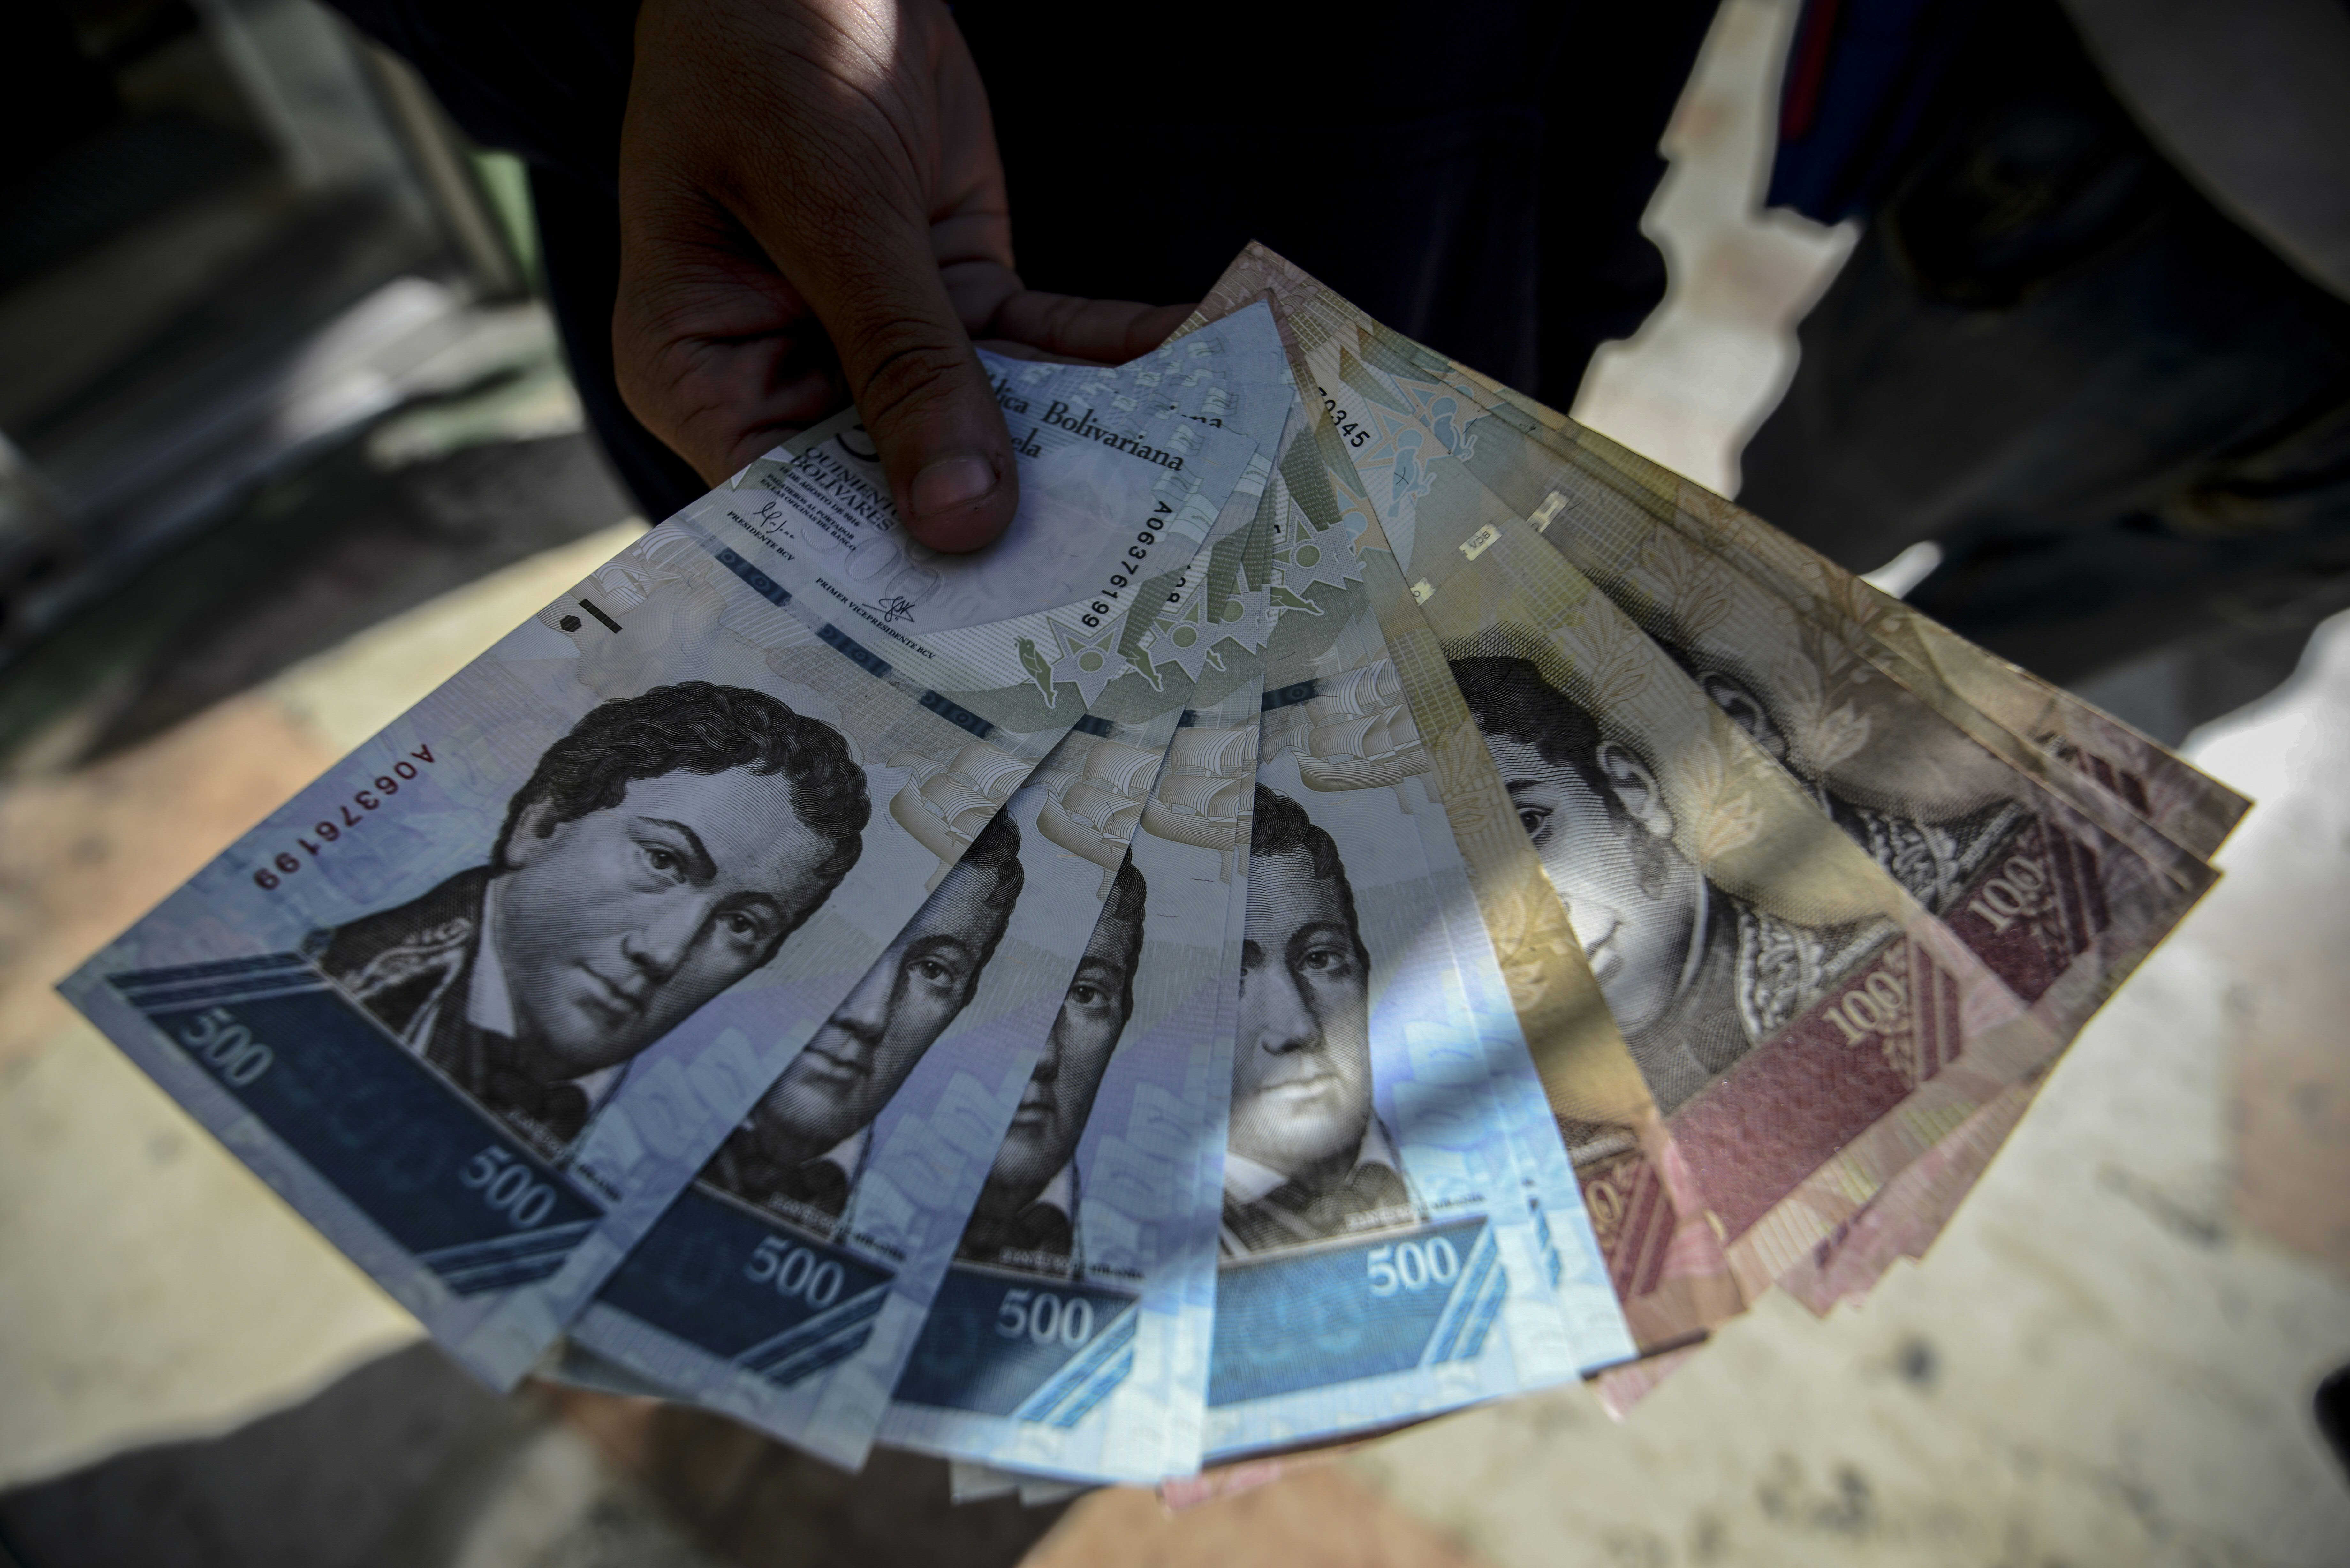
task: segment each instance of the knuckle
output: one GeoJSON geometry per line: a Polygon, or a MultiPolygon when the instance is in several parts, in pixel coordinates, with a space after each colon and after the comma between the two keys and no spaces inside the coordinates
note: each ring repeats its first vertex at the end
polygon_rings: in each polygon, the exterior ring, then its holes
{"type": "Polygon", "coordinates": [[[862,335],[858,401],[869,423],[886,425],[947,405],[962,390],[972,363],[967,348],[949,342],[928,322],[890,322],[868,329],[862,335]]]}

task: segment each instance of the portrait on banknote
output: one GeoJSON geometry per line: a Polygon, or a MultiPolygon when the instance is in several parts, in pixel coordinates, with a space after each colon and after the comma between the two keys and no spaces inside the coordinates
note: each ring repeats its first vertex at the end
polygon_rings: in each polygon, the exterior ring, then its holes
{"type": "Polygon", "coordinates": [[[1801,782],[1808,794],[1929,912],[1943,916],[1973,891],[1984,874],[2032,827],[2032,815],[2020,802],[2002,794],[1981,757],[1950,745],[1950,735],[1919,722],[1925,711],[1890,682],[1875,682],[1876,701],[1864,710],[1849,700],[1829,714],[1794,711],[1825,686],[1817,663],[1782,649],[1773,671],[1765,672],[1716,638],[1691,637],[1661,613],[1646,622],[1660,649],[1738,728],[1801,782]]]}
{"type": "Polygon", "coordinates": [[[1148,888],[1130,854],[1119,865],[1099,919],[1063,1000],[956,1251],[957,1260],[1059,1275],[1076,1274],[1083,1266],[1080,1200],[1084,1184],[1076,1156],[1105,1075],[1134,1011],[1134,977],[1140,961],[1148,888]]]}
{"type": "Polygon", "coordinates": [[[844,1212],[865,1165],[874,1121],[972,998],[1006,929],[1024,883],[1020,830],[1009,814],[999,812],[942,877],[933,893],[730,1136],[702,1175],[703,1182],[822,1234],[829,1232],[844,1212]]]}
{"type": "Polygon", "coordinates": [[[1347,874],[1332,836],[1291,796],[1261,784],[1255,787],[1245,934],[1220,1243],[1227,1256],[1253,1254],[1415,1222],[1417,1212],[1392,1137],[1376,1114],[1369,1020],[1371,966],[1347,874]]]}
{"type": "Polygon", "coordinates": [[[838,732],[757,690],[688,680],[596,705],[547,749],[511,799],[482,863],[458,871],[419,897],[310,934],[304,950],[334,983],[416,1055],[544,1152],[567,1146],[622,1081],[632,1060],[702,1005],[769,961],[856,863],[869,810],[864,775],[838,732]]]}
{"type": "Polygon", "coordinates": [[[1715,884],[1677,842],[1672,803],[1661,786],[1657,764],[1630,742],[1607,734],[1585,706],[1550,682],[1536,663],[1523,658],[1477,656],[1452,659],[1451,672],[1591,964],[1594,976],[1660,1110],[1669,1114],[1770,1034],[1807,1009],[1887,939],[1883,923],[1865,920],[1822,928],[1797,924],[1715,884]]]}

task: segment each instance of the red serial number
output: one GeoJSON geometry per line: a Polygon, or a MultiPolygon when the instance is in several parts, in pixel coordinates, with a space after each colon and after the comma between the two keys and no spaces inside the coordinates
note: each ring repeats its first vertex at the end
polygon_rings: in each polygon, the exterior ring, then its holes
{"type": "MultiPolygon", "coordinates": [[[[421,771],[417,763],[432,764],[435,760],[429,746],[421,746],[393,763],[390,771],[373,779],[373,788],[358,790],[349,802],[336,808],[340,820],[323,819],[312,826],[312,836],[298,836],[295,843],[314,859],[321,854],[321,843],[330,844],[338,839],[346,829],[359,827],[366,819],[364,814],[380,809],[385,798],[398,794],[403,782],[415,780],[421,771]]],[[[276,854],[272,863],[276,869],[265,867],[255,871],[252,880],[264,890],[276,889],[284,876],[293,876],[305,863],[289,849],[276,854]]]]}

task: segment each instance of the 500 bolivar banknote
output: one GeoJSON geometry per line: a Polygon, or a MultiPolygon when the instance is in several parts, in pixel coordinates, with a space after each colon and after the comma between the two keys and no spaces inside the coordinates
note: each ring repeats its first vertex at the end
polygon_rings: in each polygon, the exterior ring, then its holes
{"type": "Polygon", "coordinates": [[[1367,597],[1355,526],[1336,504],[1318,439],[1293,443],[1266,493],[1274,525],[1264,559],[1249,563],[1247,597],[1271,616],[1222,1214],[1206,1447],[1210,1457],[1403,1419],[1566,1376],[1630,1352],[1616,1314],[1563,1314],[1561,1290],[1607,1294],[1596,1263],[1553,1276],[1513,1139],[1529,1120],[1508,1098],[1532,1091],[1526,1076],[1493,1071],[1456,967],[1482,956],[1452,950],[1419,820],[1442,815],[1427,757],[1367,597]]]}
{"type": "MultiPolygon", "coordinates": [[[[1169,741],[1193,701],[1247,676],[1224,669],[1205,688],[1177,658],[1123,702],[1142,719],[1128,727],[1089,713],[936,885],[933,895],[600,1293],[575,1328],[566,1372],[589,1381],[696,1397],[846,1465],[861,1461],[945,1276],[951,1309],[960,1298],[949,1263],[1035,1064],[1087,1011],[1070,1002],[1094,969],[1132,961],[1087,951],[1092,909],[1121,885],[1103,870],[1120,867],[1169,741]],[[972,864],[993,843],[991,877],[972,864]]],[[[890,807],[908,827],[954,839],[988,811],[976,779],[1011,776],[1013,765],[979,739],[948,757],[897,759],[918,774],[890,807]]],[[[1139,1319],[1107,1311],[1108,1294],[1052,1317],[1056,1341],[1084,1353],[1055,1413],[1082,1418],[1125,1379],[1139,1319]]],[[[1204,576],[1191,563],[1153,604],[1153,616],[1182,617],[1187,582],[1215,584],[1219,563],[1245,554],[1263,472],[1253,464],[1211,533],[1204,576]]],[[[1060,371],[998,370],[1007,412],[1020,412],[1015,387],[1059,390],[1060,371]]],[[[1148,669],[1157,618],[1096,649],[1128,649],[1148,669]]],[[[1172,441],[1165,414],[1131,424],[1139,441],[1172,441]]],[[[1118,697],[1110,663],[1090,689],[1097,709],[1118,697]]],[[[1172,358],[1212,363],[1212,340],[1199,352],[1145,359],[1142,374],[1172,358]]],[[[1087,405],[1066,416],[1081,432],[1107,431],[1087,405]]],[[[1165,1354],[1155,1319],[1142,1348],[1165,1354]]],[[[1180,1220],[1191,1217],[1186,1191],[1176,1193],[1180,1220]]],[[[1083,1435],[1098,1440],[1110,1410],[1083,1435]]],[[[1130,909],[1118,930],[1139,930],[1130,909]]]]}

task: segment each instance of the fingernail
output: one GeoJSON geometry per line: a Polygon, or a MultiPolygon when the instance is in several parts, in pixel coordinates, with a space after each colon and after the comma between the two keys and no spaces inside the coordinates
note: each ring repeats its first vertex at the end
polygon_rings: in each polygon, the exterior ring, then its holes
{"type": "Polygon", "coordinates": [[[962,454],[936,461],[917,473],[910,487],[910,499],[917,515],[929,515],[951,511],[982,499],[993,491],[997,482],[993,467],[984,458],[974,454],[962,454]]]}

